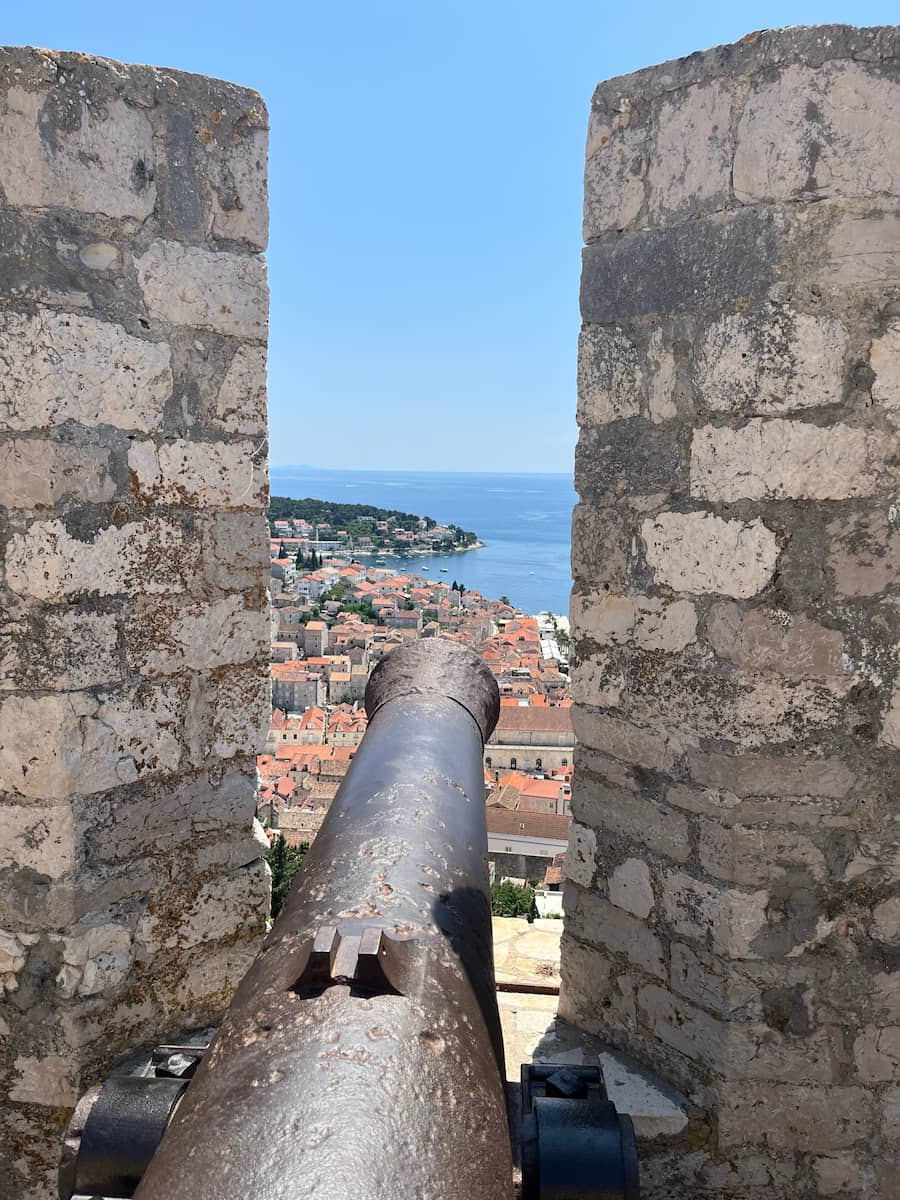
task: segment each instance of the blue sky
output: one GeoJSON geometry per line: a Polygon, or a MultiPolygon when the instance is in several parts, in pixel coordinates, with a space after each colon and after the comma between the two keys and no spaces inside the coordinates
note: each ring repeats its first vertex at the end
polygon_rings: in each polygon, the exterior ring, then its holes
{"type": "Polygon", "coordinates": [[[575,437],[574,390],[583,141],[592,89],[599,80],[773,26],[838,21],[875,25],[900,20],[898,2],[833,3],[647,0],[641,4],[522,0],[396,0],[280,4],[158,0],[143,4],[58,0],[24,4],[6,0],[0,42],[83,51],[225,77],[261,90],[271,113],[271,245],[270,429],[272,463],[392,469],[570,471],[575,437]]]}

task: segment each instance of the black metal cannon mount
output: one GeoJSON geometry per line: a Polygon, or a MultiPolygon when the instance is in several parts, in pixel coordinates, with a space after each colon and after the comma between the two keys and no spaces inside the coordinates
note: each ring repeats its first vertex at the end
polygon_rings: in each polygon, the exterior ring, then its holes
{"type": "Polygon", "coordinates": [[[521,1085],[505,1088],[504,1055],[494,981],[482,753],[500,712],[496,682],[476,652],[440,638],[406,645],[377,664],[365,693],[370,726],[277,920],[209,1045],[159,1046],[137,1072],[112,1075],[82,1096],[68,1125],[60,1172],[60,1198],[167,1200],[513,1200],[639,1200],[638,1167],[632,1122],[608,1101],[599,1069],[536,1063],[522,1067],[521,1085]]]}

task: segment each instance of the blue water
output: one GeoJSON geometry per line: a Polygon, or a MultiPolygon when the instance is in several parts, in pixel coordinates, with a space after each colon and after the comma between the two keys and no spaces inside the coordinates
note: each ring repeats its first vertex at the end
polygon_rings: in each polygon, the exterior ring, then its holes
{"type": "Polygon", "coordinates": [[[371,504],[429,517],[475,531],[487,545],[475,551],[400,560],[387,555],[388,565],[406,565],[429,576],[451,582],[455,579],[493,599],[506,594],[514,605],[532,614],[545,609],[561,614],[568,613],[570,528],[571,514],[576,498],[570,475],[549,474],[440,473],[319,470],[302,466],[271,469],[271,494],[299,499],[307,496],[336,502],[371,504]]]}

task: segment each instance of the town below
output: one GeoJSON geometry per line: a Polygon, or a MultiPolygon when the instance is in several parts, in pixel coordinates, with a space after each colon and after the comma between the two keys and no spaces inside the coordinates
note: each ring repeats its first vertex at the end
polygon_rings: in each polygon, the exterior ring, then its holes
{"type": "Polygon", "coordinates": [[[349,549],[368,546],[367,522],[373,534],[393,539],[400,533],[444,541],[447,533],[476,538],[455,526],[427,525],[427,519],[356,506],[273,499],[270,514],[272,621],[270,664],[273,709],[265,753],[259,757],[260,795],[258,815],[276,851],[278,867],[290,861],[291,848],[307,847],[316,836],[368,725],[363,701],[370,672],[383,657],[411,639],[448,638],[476,648],[497,679],[502,704],[498,724],[484,751],[484,781],[492,894],[498,916],[562,916],[563,861],[568,839],[574,738],[571,716],[568,619],[548,612],[530,615],[514,607],[505,596],[490,598],[454,579],[445,580],[375,562],[363,563],[349,549]],[[339,529],[323,518],[328,514],[345,521],[339,529]],[[361,514],[335,513],[335,509],[367,510],[361,514]],[[289,504],[299,508],[295,515],[283,516],[289,504]]]}

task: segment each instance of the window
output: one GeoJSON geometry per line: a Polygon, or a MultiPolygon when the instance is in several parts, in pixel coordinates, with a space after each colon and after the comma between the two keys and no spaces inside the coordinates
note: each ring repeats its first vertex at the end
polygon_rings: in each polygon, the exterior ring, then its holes
{"type": "Polygon", "coordinates": [[[568,764],[568,759],[566,758],[562,758],[561,763],[562,766],[567,766],[568,764]]]}
{"type": "Polygon", "coordinates": [[[517,766],[517,761],[516,757],[510,757],[510,769],[515,770],[517,766]]]}
{"type": "Polygon", "coordinates": [[[542,770],[542,758],[537,756],[535,765],[537,770],[542,770]]]}
{"type": "Polygon", "coordinates": [[[491,769],[492,764],[492,760],[491,756],[487,756],[486,759],[486,766],[491,769]]]}
{"type": "Polygon", "coordinates": [[[525,829],[525,824],[521,822],[519,827],[521,831],[524,831],[525,829]]]}

